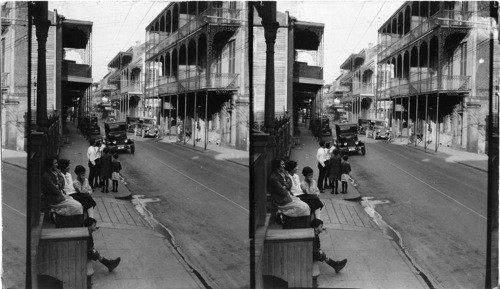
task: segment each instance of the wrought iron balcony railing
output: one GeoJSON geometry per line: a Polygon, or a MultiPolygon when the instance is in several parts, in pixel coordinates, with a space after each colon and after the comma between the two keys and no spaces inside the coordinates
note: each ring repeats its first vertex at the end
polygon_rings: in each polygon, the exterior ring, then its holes
{"type": "Polygon", "coordinates": [[[378,61],[382,61],[397,51],[407,46],[419,38],[437,27],[472,27],[471,23],[467,21],[471,18],[473,12],[467,11],[441,10],[410,31],[410,32],[402,36],[396,34],[386,35],[381,39],[389,39],[389,42],[380,43],[380,45],[386,48],[379,53],[378,61]]]}
{"type": "Polygon", "coordinates": [[[143,91],[143,87],[142,83],[131,83],[131,84],[123,86],[121,90],[122,93],[127,92],[141,92],[143,91]]]}
{"type": "Polygon", "coordinates": [[[360,94],[369,95],[374,95],[375,91],[375,84],[371,83],[364,83],[360,84],[353,84],[353,86],[352,91],[353,95],[362,95],[360,94]]]}
{"type": "Polygon", "coordinates": [[[393,96],[404,96],[414,94],[441,91],[448,91],[463,92],[471,90],[470,76],[452,76],[442,75],[440,83],[437,76],[434,76],[419,80],[407,82],[409,81],[406,79],[392,79],[388,86],[384,88],[379,88],[378,93],[379,98],[383,98],[393,96]]]}
{"type": "MultiPolygon", "coordinates": [[[[159,40],[154,40],[147,45],[146,54],[146,59],[152,57],[161,51],[177,43],[177,41],[194,32],[206,24],[239,25],[241,24],[241,9],[220,8],[210,7],[204,11],[191,19],[184,25],[174,32],[164,37],[155,37],[159,40]],[[159,42],[156,45],[155,42],[159,42]]],[[[151,32],[150,35],[158,34],[158,32],[151,32]]]]}
{"type": "Polygon", "coordinates": [[[155,84],[148,85],[146,92],[146,97],[151,97],[163,94],[173,94],[205,89],[213,89],[228,90],[237,89],[239,86],[238,79],[240,74],[215,73],[211,73],[207,80],[207,75],[203,74],[196,76],[183,79],[178,79],[175,77],[160,77],[155,84]]]}
{"type": "Polygon", "coordinates": [[[294,78],[300,78],[298,77],[304,78],[319,79],[323,80],[323,68],[319,66],[311,66],[304,63],[299,62],[295,62],[294,64],[293,75],[294,78]]]}

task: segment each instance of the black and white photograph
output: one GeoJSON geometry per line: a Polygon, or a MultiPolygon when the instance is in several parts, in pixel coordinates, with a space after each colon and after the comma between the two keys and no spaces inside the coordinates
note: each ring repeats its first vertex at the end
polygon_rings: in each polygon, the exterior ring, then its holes
{"type": "Polygon", "coordinates": [[[500,73],[499,1],[195,1],[108,0],[102,1],[1,1],[1,172],[0,176],[1,216],[1,287],[8,289],[36,288],[57,289],[172,289],[403,288],[414,289],[499,288],[498,190],[498,156],[500,73]]]}

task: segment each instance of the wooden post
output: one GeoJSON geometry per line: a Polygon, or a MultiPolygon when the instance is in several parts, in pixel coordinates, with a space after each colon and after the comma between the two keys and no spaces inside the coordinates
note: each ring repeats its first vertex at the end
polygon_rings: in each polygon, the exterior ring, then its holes
{"type": "Polygon", "coordinates": [[[187,93],[185,93],[184,96],[185,96],[184,101],[184,111],[183,128],[183,140],[184,146],[186,143],[186,135],[185,126],[187,110],[187,93]]]}
{"type": "Polygon", "coordinates": [[[425,126],[424,131],[425,129],[424,138],[424,147],[426,150],[427,146],[427,126],[429,125],[428,122],[428,112],[427,114],[428,108],[428,96],[426,93],[426,97],[425,114],[425,126]]]}
{"type": "Polygon", "coordinates": [[[205,142],[204,147],[205,151],[207,149],[208,135],[208,90],[206,90],[205,93],[205,142]]]}
{"type": "Polygon", "coordinates": [[[438,150],[439,136],[439,117],[438,119],[439,113],[439,92],[437,93],[436,104],[436,131],[435,148],[435,152],[439,151],[438,150]]]}
{"type": "Polygon", "coordinates": [[[36,122],[39,130],[42,129],[46,129],[48,125],[47,110],[47,97],[46,52],[46,45],[50,23],[48,19],[48,1],[42,1],[33,4],[33,12],[34,22],[36,29],[36,34],[38,47],[37,66],[37,95],[36,122]]]}

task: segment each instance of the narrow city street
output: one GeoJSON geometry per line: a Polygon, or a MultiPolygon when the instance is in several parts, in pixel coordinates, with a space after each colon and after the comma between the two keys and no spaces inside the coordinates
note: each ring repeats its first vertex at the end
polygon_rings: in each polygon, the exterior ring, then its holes
{"type": "Polygon", "coordinates": [[[415,264],[434,284],[436,288],[480,288],[484,286],[486,254],[487,175],[487,173],[452,162],[449,158],[406,147],[400,140],[395,140],[391,143],[383,140],[374,140],[361,137],[366,143],[366,156],[354,156],[350,158],[354,178],[359,184],[358,189],[363,197],[371,197],[379,201],[388,201],[388,203],[376,205],[376,210],[389,225],[401,235],[403,245],[415,264]]]}
{"type": "Polygon", "coordinates": [[[218,158],[214,152],[199,152],[187,146],[159,142],[154,139],[144,139],[136,136],[136,154],[121,154],[120,159],[124,168],[123,173],[130,189],[134,194],[142,195],[146,198],[160,198],[159,202],[148,203],[147,208],[159,222],[171,231],[177,245],[189,263],[193,264],[211,288],[249,288],[249,246],[248,229],[249,207],[249,171],[248,167],[218,158]]]}
{"type": "Polygon", "coordinates": [[[26,237],[27,239],[26,228],[27,223],[26,214],[26,191],[26,169],[15,166],[6,162],[2,162],[2,187],[1,191],[2,199],[2,224],[3,228],[2,235],[2,265],[3,271],[2,278],[3,288],[25,288],[26,256],[26,237]]]}

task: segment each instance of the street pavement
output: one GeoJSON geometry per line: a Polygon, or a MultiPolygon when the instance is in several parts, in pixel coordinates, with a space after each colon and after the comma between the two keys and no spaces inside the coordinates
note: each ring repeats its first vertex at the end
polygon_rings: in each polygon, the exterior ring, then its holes
{"type": "MultiPolygon", "coordinates": [[[[369,206],[364,207],[359,201],[361,196],[353,186],[349,183],[348,194],[332,195],[329,189],[319,196],[325,205],[322,215],[326,231],[320,235],[322,248],[328,256],[335,260],[347,258],[348,262],[345,268],[338,274],[324,262],[320,264],[320,274],[318,281],[320,288],[429,288],[426,282],[398,246],[397,239],[385,234],[377,219],[370,217],[374,215],[373,208],[369,206]]],[[[300,172],[304,166],[310,166],[315,172],[315,178],[318,174],[316,152],[319,146],[317,141],[305,125],[299,124],[300,133],[289,158],[298,162],[298,171],[300,172]]],[[[429,153],[440,154],[448,160],[480,170],[487,170],[487,156],[440,147],[437,153],[428,150],[429,153]]],[[[405,146],[408,141],[398,139],[393,141],[405,146]]],[[[419,147],[408,145],[408,149],[424,149],[419,147]]],[[[332,139],[324,139],[328,142],[332,139]]]]}

